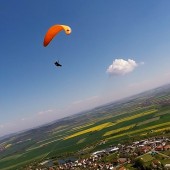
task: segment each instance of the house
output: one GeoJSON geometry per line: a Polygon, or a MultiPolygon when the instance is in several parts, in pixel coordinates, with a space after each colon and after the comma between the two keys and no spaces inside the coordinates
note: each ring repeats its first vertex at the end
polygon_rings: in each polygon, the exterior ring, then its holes
{"type": "Polygon", "coordinates": [[[170,164],[165,164],[165,166],[166,170],[170,170],[170,164]]]}
{"type": "Polygon", "coordinates": [[[149,146],[144,146],[140,148],[141,151],[145,153],[151,150],[152,148],[149,146]]]}
{"type": "Polygon", "coordinates": [[[116,147],[113,148],[111,148],[109,152],[111,152],[111,153],[116,151],[120,149],[116,147]]]}
{"type": "Polygon", "coordinates": [[[122,164],[128,161],[128,159],[126,158],[118,158],[117,162],[118,161],[121,165],[122,164]]]}
{"type": "Polygon", "coordinates": [[[152,162],[152,166],[155,168],[158,168],[161,164],[161,162],[157,160],[153,160],[152,162]]]}
{"type": "Polygon", "coordinates": [[[97,151],[92,153],[92,156],[103,154],[107,151],[104,150],[100,150],[102,151],[97,151]]]}
{"type": "Polygon", "coordinates": [[[120,170],[128,170],[123,166],[118,169],[120,170]]]}
{"type": "Polygon", "coordinates": [[[164,148],[164,150],[169,150],[170,149],[170,145],[165,145],[164,148]]]}
{"type": "Polygon", "coordinates": [[[161,140],[157,140],[155,141],[156,145],[160,146],[158,145],[162,144],[162,141],[161,140]]]}
{"type": "Polygon", "coordinates": [[[52,167],[50,167],[49,170],[54,170],[54,168],[52,167]]]}
{"type": "Polygon", "coordinates": [[[132,143],[135,145],[139,144],[139,141],[137,141],[132,143]]]}
{"type": "Polygon", "coordinates": [[[45,161],[40,163],[40,165],[47,166],[45,167],[49,167],[53,166],[53,164],[52,160],[47,160],[45,161]]]}
{"type": "Polygon", "coordinates": [[[155,150],[158,151],[163,151],[164,147],[161,145],[157,146],[156,146],[155,150]]]}

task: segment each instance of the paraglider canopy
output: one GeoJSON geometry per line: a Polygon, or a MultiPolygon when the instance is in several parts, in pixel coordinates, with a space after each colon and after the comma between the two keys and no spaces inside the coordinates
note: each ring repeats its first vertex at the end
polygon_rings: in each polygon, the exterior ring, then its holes
{"type": "Polygon", "coordinates": [[[71,28],[69,26],[65,25],[54,25],[50,27],[47,32],[44,38],[44,40],[43,44],[45,48],[51,41],[60,31],[64,30],[67,35],[69,35],[71,32],[71,28]]]}

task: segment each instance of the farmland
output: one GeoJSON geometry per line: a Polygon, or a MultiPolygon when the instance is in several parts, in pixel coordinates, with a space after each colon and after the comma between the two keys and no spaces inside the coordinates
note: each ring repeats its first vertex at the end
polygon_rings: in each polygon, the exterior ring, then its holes
{"type": "Polygon", "coordinates": [[[145,138],[164,134],[169,136],[170,124],[170,84],[156,89],[115,102],[78,114],[58,120],[48,125],[26,131],[0,141],[0,166],[2,170],[14,169],[19,168],[21,169],[25,166],[33,162],[40,162],[47,159],[55,159],[64,158],[70,156],[81,156],[80,153],[87,154],[114,144],[131,142],[137,140],[145,138]],[[104,140],[105,142],[101,144],[104,140]]]}

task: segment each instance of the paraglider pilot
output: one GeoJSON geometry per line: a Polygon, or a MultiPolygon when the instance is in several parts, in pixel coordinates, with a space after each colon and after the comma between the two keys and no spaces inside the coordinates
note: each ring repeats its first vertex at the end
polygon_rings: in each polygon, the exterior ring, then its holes
{"type": "Polygon", "coordinates": [[[58,67],[59,67],[63,66],[60,64],[58,64],[60,63],[56,61],[54,64],[58,67]]]}

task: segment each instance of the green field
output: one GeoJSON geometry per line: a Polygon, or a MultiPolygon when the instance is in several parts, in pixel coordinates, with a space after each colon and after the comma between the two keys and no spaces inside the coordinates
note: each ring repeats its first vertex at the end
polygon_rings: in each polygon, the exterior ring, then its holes
{"type": "Polygon", "coordinates": [[[70,155],[75,155],[80,156],[80,151],[87,154],[93,151],[107,147],[112,144],[130,142],[151,136],[161,135],[170,130],[170,107],[167,101],[170,101],[170,89],[158,93],[148,94],[142,94],[131,99],[131,98],[120,102],[106,105],[81,114],[66,118],[52,124],[28,131],[13,137],[0,141],[0,146],[5,148],[5,150],[0,152],[0,164],[1,170],[12,170],[18,168],[22,169],[25,166],[33,162],[37,162],[38,163],[46,159],[56,159],[69,156],[70,155]],[[103,139],[107,142],[102,145],[99,144],[103,139]],[[149,100],[149,104],[145,102],[149,100]]]}

